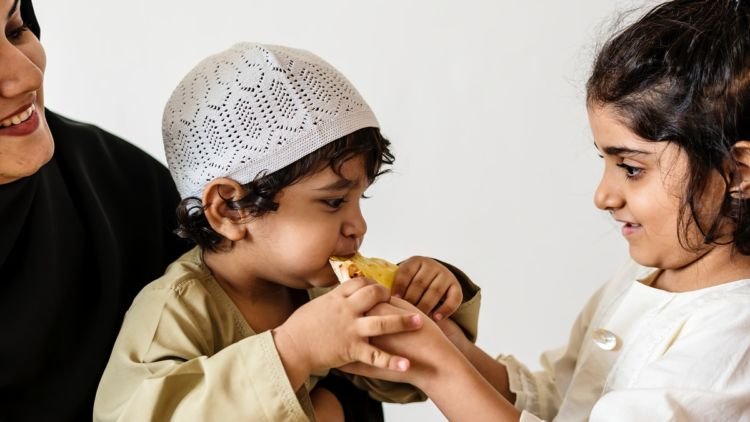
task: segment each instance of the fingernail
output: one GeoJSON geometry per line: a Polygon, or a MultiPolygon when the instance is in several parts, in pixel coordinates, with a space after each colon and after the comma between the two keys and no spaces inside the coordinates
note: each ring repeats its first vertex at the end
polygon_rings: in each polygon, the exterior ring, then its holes
{"type": "Polygon", "coordinates": [[[417,314],[416,314],[411,317],[411,321],[412,325],[417,326],[421,323],[421,317],[417,314]]]}
{"type": "Polygon", "coordinates": [[[443,315],[438,313],[435,313],[437,314],[433,314],[435,315],[433,316],[436,321],[440,321],[443,317],[443,315]]]}
{"type": "Polygon", "coordinates": [[[397,364],[399,370],[402,371],[406,371],[409,367],[409,361],[406,359],[400,359],[397,364]]]}
{"type": "Polygon", "coordinates": [[[400,299],[401,298],[401,294],[399,293],[394,293],[392,296],[400,299]]]}

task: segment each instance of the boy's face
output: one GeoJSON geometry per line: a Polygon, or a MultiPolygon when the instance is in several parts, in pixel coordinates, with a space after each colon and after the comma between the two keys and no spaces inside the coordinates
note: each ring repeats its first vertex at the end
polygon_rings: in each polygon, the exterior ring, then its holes
{"type": "Polygon", "coordinates": [[[367,227],[360,208],[360,200],[369,184],[365,171],[363,157],[355,157],[345,162],[338,176],[329,166],[283,189],[275,199],[279,204],[278,211],[269,213],[249,222],[251,256],[254,262],[253,272],[261,279],[295,288],[328,286],[337,282],[328,260],[331,255],[345,256],[354,254],[362,243],[367,227]]]}

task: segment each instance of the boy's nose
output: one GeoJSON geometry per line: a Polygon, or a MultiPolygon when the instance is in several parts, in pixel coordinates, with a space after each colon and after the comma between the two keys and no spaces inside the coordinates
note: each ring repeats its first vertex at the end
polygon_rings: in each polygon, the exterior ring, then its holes
{"type": "Polygon", "coordinates": [[[342,234],[347,237],[352,237],[360,239],[363,238],[367,230],[367,225],[359,206],[355,206],[347,217],[342,227],[342,234]]]}
{"type": "Polygon", "coordinates": [[[42,71],[30,59],[26,54],[16,46],[12,44],[5,38],[0,41],[0,57],[2,57],[2,66],[0,66],[0,97],[7,98],[15,98],[20,95],[32,92],[41,88],[43,77],[42,71]]]}

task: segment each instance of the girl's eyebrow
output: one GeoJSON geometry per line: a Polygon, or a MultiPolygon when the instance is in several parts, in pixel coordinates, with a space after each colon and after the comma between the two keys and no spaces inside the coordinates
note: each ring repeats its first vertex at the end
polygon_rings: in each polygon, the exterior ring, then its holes
{"type": "Polygon", "coordinates": [[[7,19],[10,19],[16,11],[20,0],[14,0],[14,2],[11,7],[9,13],[8,11],[7,19]]]}
{"type": "Polygon", "coordinates": [[[315,190],[334,191],[345,189],[352,187],[355,183],[355,182],[342,177],[337,180],[329,184],[315,190]]]}
{"type": "MultiPolygon", "coordinates": [[[[650,155],[651,152],[640,150],[635,149],[627,147],[615,146],[609,146],[604,148],[603,152],[607,155],[614,156],[623,156],[646,155],[650,155]]],[[[596,143],[594,143],[595,148],[599,151],[601,151],[596,143]]]]}

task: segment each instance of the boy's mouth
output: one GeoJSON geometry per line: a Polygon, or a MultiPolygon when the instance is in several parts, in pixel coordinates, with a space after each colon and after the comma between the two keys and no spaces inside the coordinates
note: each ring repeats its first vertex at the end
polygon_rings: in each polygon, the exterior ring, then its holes
{"type": "Polygon", "coordinates": [[[334,254],[332,256],[343,258],[350,258],[354,256],[358,251],[360,247],[362,242],[361,238],[360,238],[347,243],[341,251],[334,254]]]}

